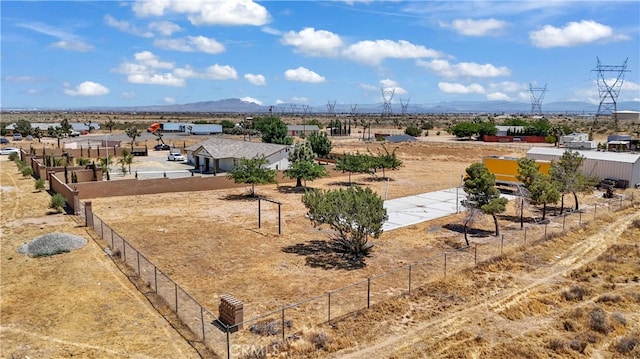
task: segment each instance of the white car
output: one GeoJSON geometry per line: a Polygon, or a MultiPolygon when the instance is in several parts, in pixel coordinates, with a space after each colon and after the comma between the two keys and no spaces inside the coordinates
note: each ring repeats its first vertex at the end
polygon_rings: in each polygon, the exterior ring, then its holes
{"type": "Polygon", "coordinates": [[[7,147],[0,150],[0,155],[9,155],[13,153],[15,153],[19,154],[20,152],[21,151],[17,148],[7,147]]]}
{"type": "Polygon", "coordinates": [[[186,160],[184,156],[178,151],[171,151],[168,156],[168,160],[171,161],[184,161],[186,160]]]}

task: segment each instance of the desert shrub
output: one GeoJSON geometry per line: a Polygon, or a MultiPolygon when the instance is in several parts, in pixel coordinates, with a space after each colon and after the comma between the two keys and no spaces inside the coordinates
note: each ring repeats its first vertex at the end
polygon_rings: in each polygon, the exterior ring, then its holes
{"type": "Polygon", "coordinates": [[[579,339],[574,339],[569,342],[569,348],[580,353],[583,353],[588,343],[579,339]]]}
{"type": "Polygon", "coordinates": [[[415,126],[408,126],[405,130],[405,134],[410,135],[408,136],[418,137],[421,135],[422,131],[421,129],[415,126]]]}
{"type": "Polygon", "coordinates": [[[606,313],[603,309],[599,308],[594,308],[590,314],[590,328],[595,331],[600,333],[607,334],[609,330],[607,323],[607,317],[606,313]]]}
{"type": "Polygon", "coordinates": [[[589,293],[588,292],[584,287],[578,286],[574,286],[568,291],[564,291],[562,295],[563,295],[564,299],[570,301],[578,300],[578,301],[582,300],[584,296],[585,296],[589,293]]]}
{"type": "Polygon", "coordinates": [[[628,325],[627,324],[627,321],[623,314],[618,312],[616,312],[612,314],[612,318],[617,322],[624,326],[628,325]]]}
{"type": "Polygon", "coordinates": [[[609,302],[614,303],[620,302],[622,299],[622,297],[618,295],[611,295],[605,294],[596,299],[595,303],[605,303],[609,302]]]}
{"type": "Polygon", "coordinates": [[[548,347],[552,350],[556,352],[564,351],[565,347],[565,343],[563,340],[555,338],[552,338],[549,342],[548,347]]]}
{"type": "Polygon", "coordinates": [[[566,320],[563,322],[563,326],[564,330],[569,331],[575,331],[576,329],[576,323],[570,320],[566,320]]]}
{"type": "Polygon", "coordinates": [[[55,210],[59,213],[61,213],[66,205],[67,202],[65,197],[58,193],[57,193],[52,196],[49,204],[49,208],[55,210]]]}
{"type": "Polygon", "coordinates": [[[316,349],[325,349],[330,340],[326,332],[322,331],[322,332],[313,333],[310,337],[310,342],[314,345],[316,349]]]}
{"type": "Polygon", "coordinates": [[[29,166],[25,166],[21,168],[20,171],[23,177],[29,177],[33,175],[33,169],[29,166]]]}
{"type": "Polygon", "coordinates": [[[10,160],[11,161],[15,161],[19,159],[19,154],[14,152],[12,153],[8,156],[9,161],[10,160]]]}
{"type": "MultiPolygon", "coordinates": [[[[276,335],[282,332],[282,322],[275,320],[271,321],[266,321],[260,322],[253,324],[249,327],[249,331],[256,334],[265,336],[276,335]]],[[[292,322],[289,320],[285,320],[285,327],[289,328],[292,326],[292,322]]]]}
{"type": "Polygon", "coordinates": [[[640,340],[636,337],[627,337],[625,338],[621,338],[615,345],[615,349],[620,353],[624,354],[629,353],[634,350],[635,347],[639,344],[640,344],[640,340]]]}
{"type": "Polygon", "coordinates": [[[40,178],[35,181],[34,186],[37,191],[42,191],[45,187],[45,180],[41,178],[40,178]]]}

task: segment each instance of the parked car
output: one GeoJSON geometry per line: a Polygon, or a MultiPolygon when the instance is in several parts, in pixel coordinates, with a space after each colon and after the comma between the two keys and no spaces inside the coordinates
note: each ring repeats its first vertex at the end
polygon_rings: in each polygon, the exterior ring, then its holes
{"type": "Polygon", "coordinates": [[[0,155],[9,155],[13,153],[20,153],[20,150],[17,148],[9,147],[5,147],[7,148],[0,149],[0,155]]]}
{"type": "Polygon", "coordinates": [[[76,137],[80,136],[81,133],[78,131],[72,131],[71,133],[70,131],[69,137],[76,137]]]}
{"type": "Polygon", "coordinates": [[[0,144],[8,144],[9,142],[10,141],[6,138],[2,137],[1,139],[0,137],[0,144]]]}
{"type": "Polygon", "coordinates": [[[158,144],[154,146],[154,150],[158,151],[165,150],[169,150],[171,149],[170,145],[166,144],[158,144]]]}
{"type": "Polygon", "coordinates": [[[168,156],[168,160],[171,161],[183,161],[187,160],[185,158],[180,152],[176,150],[172,150],[169,154],[168,156]]]}
{"type": "Polygon", "coordinates": [[[20,133],[16,133],[14,134],[13,135],[13,139],[14,141],[18,141],[22,140],[23,137],[22,136],[20,133]]]}

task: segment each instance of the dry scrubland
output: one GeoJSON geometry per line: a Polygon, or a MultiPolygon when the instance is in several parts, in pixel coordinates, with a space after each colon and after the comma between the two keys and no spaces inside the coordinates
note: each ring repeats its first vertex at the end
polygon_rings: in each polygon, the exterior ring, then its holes
{"type": "MultiPolygon", "coordinates": [[[[600,217],[595,225],[573,231],[568,235],[522,249],[413,291],[411,296],[388,300],[346,320],[309,330],[319,350],[305,337],[280,347],[294,357],[503,357],[640,357],[640,288],[638,281],[640,262],[638,208],[600,217]]],[[[310,227],[299,194],[290,183],[258,187],[259,194],[282,202],[283,235],[278,237],[274,206],[263,203],[263,227],[257,229],[257,203],[242,197],[246,189],[100,199],[94,200],[94,212],[210,309],[216,309],[218,296],[229,292],[245,302],[245,318],[334,289],[458,246],[464,240],[454,227],[462,222],[462,214],[383,233],[365,267],[352,270],[337,255],[302,253],[294,250],[327,239],[327,232],[310,227]]],[[[169,324],[177,325],[165,308],[153,309],[154,297],[142,295],[101,250],[102,241],[94,242],[96,234],[81,227],[71,216],[44,215],[49,196],[45,193],[33,193],[33,179],[22,179],[13,164],[2,161],[2,313],[1,322],[2,356],[60,357],[85,356],[197,357],[198,353],[169,324]],[[26,258],[16,252],[18,246],[40,234],[59,230],[91,239],[85,248],[70,253],[44,258],[26,258]]],[[[406,165],[400,170],[387,172],[390,182],[366,175],[353,175],[353,180],[391,198],[442,189],[456,184],[467,166],[489,154],[523,156],[524,150],[477,145],[432,145],[425,142],[399,145],[397,153],[406,165]]],[[[378,144],[367,145],[355,140],[334,141],[336,152],[377,151],[378,144]]],[[[494,226],[489,217],[474,224],[479,234],[471,238],[474,243],[492,239],[484,233],[494,226]]],[[[322,179],[307,184],[315,188],[340,188],[348,179],[322,179]]],[[[505,216],[500,223],[505,234],[517,233],[520,226],[505,216]]],[[[584,207],[597,200],[593,194],[581,198],[584,207]]],[[[202,356],[212,355],[194,343],[202,356]]],[[[507,215],[516,213],[512,206],[507,215]]]]}

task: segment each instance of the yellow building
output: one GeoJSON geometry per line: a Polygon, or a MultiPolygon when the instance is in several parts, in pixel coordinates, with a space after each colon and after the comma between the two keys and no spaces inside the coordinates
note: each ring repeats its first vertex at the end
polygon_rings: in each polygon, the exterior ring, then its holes
{"type": "MultiPolygon", "coordinates": [[[[517,162],[518,158],[513,157],[495,156],[485,156],[483,159],[483,163],[490,173],[494,174],[496,178],[496,183],[501,184],[520,184],[521,182],[517,178],[519,167],[517,162]]],[[[540,166],[540,172],[548,175],[551,162],[549,161],[536,160],[535,162],[540,166]]]]}

